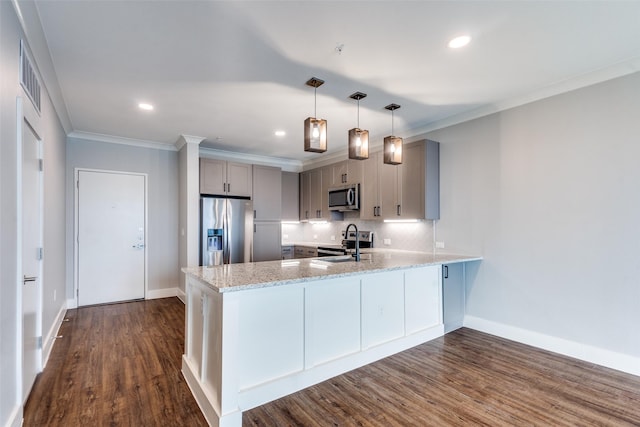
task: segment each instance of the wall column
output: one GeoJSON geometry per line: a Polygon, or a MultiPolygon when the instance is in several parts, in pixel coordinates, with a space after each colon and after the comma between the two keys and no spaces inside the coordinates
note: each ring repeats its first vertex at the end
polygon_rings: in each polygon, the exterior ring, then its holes
{"type": "MultiPolygon", "coordinates": [[[[179,268],[199,266],[199,157],[199,144],[206,138],[194,136],[181,135],[175,145],[179,152],[179,268]]],[[[180,291],[185,292],[185,275],[180,271],[179,276],[180,291]]]]}

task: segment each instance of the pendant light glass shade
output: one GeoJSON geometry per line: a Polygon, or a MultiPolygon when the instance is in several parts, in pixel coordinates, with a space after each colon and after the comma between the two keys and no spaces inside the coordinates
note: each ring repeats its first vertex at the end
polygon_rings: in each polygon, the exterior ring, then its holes
{"type": "Polygon", "coordinates": [[[369,134],[368,130],[359,129],[359,100],[367,96],[366,94],[360,92],[356,92],[349,97],[358,101],[358,124],[356,128],[349,130],[348,139],[348,143],[349,159],[364,160],[369,158],[369,134]]]}
{"type": "Polygon", "coordinates": [[[369,147],[369,132],[358,128],[354,128],[349,131],[349,158],[352,159],[363,160],[368,159],[369,147]]]}
{"type": "MultiPolygon", "coordinates": [[[[327,121],[323,119],[317,119],[316,117],[308,117],[304,122],[304,151],[321,153],[327,151],[327,121]]],[[[316,115],[316,89],[324,83],[324,80],[313,77],[305,83],[308,85],[314,87],[314,116],[316,115]]]]}
{"type": "Polygon", "coordinates": [[[402,164],[403,156],[402,158],[403,139],[399,137],[393,136],[393,114],[394,110],[399,109],[401,105],[393,104],[384,107],[392,112],[392,135],[384,138],[383,153],[383,162],[386,164],[397,165],[402,164]]]}

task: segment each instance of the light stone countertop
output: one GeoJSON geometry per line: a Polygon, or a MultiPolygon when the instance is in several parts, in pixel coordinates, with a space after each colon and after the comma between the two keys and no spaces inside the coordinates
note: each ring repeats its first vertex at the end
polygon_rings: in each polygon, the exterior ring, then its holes
{"type": "Polygon", "coordinates": [[[182,268],[183,272],[202,281],[218,292],[228,292],[276,286],[294,283],[311,281],[327,278],[336,278],[368,273],[420,267],[482,260],[482,257],[450,254],[440,254],[382,249],[366,249],[361,251],[361,262],[352,261],[333,263],[325,260],[344,257],[308,258],[260,262],[231,264],[209,267],[196,267],[182,268]]]}

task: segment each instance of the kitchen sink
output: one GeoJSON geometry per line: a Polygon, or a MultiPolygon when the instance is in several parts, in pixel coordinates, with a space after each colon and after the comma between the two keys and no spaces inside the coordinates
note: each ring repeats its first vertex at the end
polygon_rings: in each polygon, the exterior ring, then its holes
{"type": "Polygon", "coordinates": [[[328,257],[324,257],[320,260],[324,262],[337,263],[355,261],[355,257],[354,259],[351,255],[347,255],[345,256],[328,257]]]}

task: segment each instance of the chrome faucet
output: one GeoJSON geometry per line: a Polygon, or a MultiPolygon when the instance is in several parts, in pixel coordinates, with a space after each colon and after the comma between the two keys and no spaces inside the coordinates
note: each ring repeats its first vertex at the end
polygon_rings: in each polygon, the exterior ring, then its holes
{"type": "Polygon", "coordinates": [[[356,253],[351,255],[355,258],[355,262],[359,262],[361,258],[360,259],[359,236],[358,230],[356,225],[352,223],[351,223],[346,227],[345,234],[345,238],[348,239],[349,237],[349,230],[352,226],[355,230],[356,239],[355,241],[355,245],[356,253]]]}

